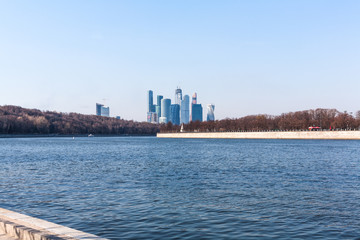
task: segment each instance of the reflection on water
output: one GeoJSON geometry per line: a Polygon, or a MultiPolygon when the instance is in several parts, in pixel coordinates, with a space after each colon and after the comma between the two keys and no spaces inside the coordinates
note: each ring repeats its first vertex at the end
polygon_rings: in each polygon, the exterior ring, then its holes
{"type": "Polygon", "coordinates": [[[150,137],[138,138],[128,137],[124,138],[75,138],[0,139],[0,206],[112,239],[151,239],[168,238],[209,239],[270,238],[327,238],[357,238],[360,234],[360,141],[274,140],[157,139],[150,137]]]}

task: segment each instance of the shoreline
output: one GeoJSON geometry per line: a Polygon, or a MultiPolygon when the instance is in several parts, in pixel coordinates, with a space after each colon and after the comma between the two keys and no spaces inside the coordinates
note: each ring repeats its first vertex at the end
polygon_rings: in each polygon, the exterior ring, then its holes
{"type": "Polygon", "coordinates": [[[13,239],[26,240],[33,239],[52,240],[56,239],[61,240],[93,239],[102,240],[106,240],[108,239],[91,234],[47,221],[37,218],[22,214],[12,211],[6,209],[0,208],[0,234],[8,239],[13,239]]]}
{"type": "Polygon", "coordinates": [[[275,132],[194,132],[172,133],[158,133],[156,138],[187,138],[212,139],[307,139],[312,140],[316,139],[323,140],[360,140],[360,130],[354,131],[297,131],[275,132]]]}
{"type": "MultiPolygon", "coordinates": [[[[3,138],[66,138],[70,137],[70,138],[74,137],[78,138],[79,137],[89,137],[88,134],[68,134],[64,135],[60,134],[0,134],[0,139],[3,138]]],[[[157,135],[151,134],[129,134],[117,135],[93,134],[93,137],[142,137],[151,136],[155,136],[157,135]]]]}

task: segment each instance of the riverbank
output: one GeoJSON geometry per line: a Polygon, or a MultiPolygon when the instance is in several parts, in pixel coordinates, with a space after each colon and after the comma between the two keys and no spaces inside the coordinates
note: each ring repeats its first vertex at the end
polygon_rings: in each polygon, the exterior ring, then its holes
{"type": "MultiPolygon", "coordinates": [[[[0,134],[0,138],[40,138],[57,137],[62,138],[85,137],[89,137],[89,135],[87,134],[81,134],[77,135],[71,134],[64,135],[60,134],[0,134]]],[[[154,134],[129,134],[115,135],[97,134],[98,135],[93,135],[90,137],[140,137],[153,136],[157,136],[154,134]]]]}
{"type": "Polygon", "coordinates": [[[31,239],[52,240],[54,239],[63,240],[87,239],[106,240],[105,238],[101,238],[95,235],[90,234],[56,224],[36,218],[35,218],[15,212],[0,208],[0,236],[6,239],[10,239],[27,240],[31,239]]]}
{"type": "Polygon", "coordinates": [[[288,131],[284,132],[209,132],[175,133],[158,133],[157,136],[159,138],[208,138],[231,139],[311,139],[348,140],[360,140],[360,131],[288,131]]]}

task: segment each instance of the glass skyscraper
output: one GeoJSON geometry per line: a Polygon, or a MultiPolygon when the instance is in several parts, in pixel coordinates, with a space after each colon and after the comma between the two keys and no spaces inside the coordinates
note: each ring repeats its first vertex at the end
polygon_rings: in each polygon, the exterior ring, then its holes
{"type": "Polygon", "coordinates": [[[161,101],[163,98],[163,96],[161,95],[157,95],[157,105],[155,107],[155,112],[156,112],[158,117],[161,117],[161,101]]]}
{"type": "Polygon", "coordinates": [[[175,125],[180,125],[180,105],[178,104],[172,104],[170,107],[170,113],[171,111],[170,117],[170,121],[175,125]]]}
{"type": "Polygon", "coordinates": [[[169,99],[162,99],[161,102],[161,116],[159,120],[160,123],[168,123],[168,122],[170,119],[170,112],[171,100],[169,99]]]}
{"type": "Polygon", "coordinates": [[[110,112],[109,107],[106,107],[102,104],[96,103],[96,115],[99,116],[104,116],[108,117],[110,116],[110,112]]]}
{"type": "Polygon", "coordinates": [[[157,95],[157,105],[160,106],[161,106],[161,101],[163,98],[163,96],[161,95],[157,95]]]}
{"type": "Polygon", "coordinates": [[[158,116],[156,112],[148,112],[147,115],[147,122],[154,123],[158,123],[158,116]]]}
{"type": "Polygon", "coordinates": [[[153,91],[149,90],[148,93],[148,112],[155,112],[155,107],[154,102],[153,91]]]}
{"type": "Polygon", "coordinates": [[[147,122],[154,122],[153,119],[157,119],[158,118],[152,117],[155,112],[155,105],[153,103],[153,92],[154,91],[150,90],[148,92],[148,102],[147,111],[148,109],[147,114],[147,122]]]}
{"type": "Polygon", "coordinates": [[[102,104],[96,103],[96,114],[97,116],[101,116],[101,107],[105,106],[102,104]]]}
{"type": "Polygon", "coordinates": [[[110,116],[110,112],[109,107],[101,106],[101,116],[109,117],[110,116]]]}
{"type": "Polygon", "coordinates": [[[207,121],[214,121],[215,119],[214,113],[215,105],[211,104],[208,104],[207,107],[207,121]]]}
{"type": "Polygon", "coordinates": [[[181,104],[182,96],[182,90],[178,87],[175,91],[175,104],[181,105],[179,104],[181,104]]]}
{"type": "Polygon", "coordinates": [[[148,111],[146,112],[153,112],[153,92],[154,91],[150,90],[148,92],[148,111]]]}
{"type": "Polygon", "coordinates": [[[198,121],[202,122],[203,118],[203,109],[201,105],[202,104],[192,104],[192,120],[190,121],[196,122],[194,121],[198,121]]]}
{"type": "Polygon", "coordinates": [[[185,95],[182,101],[181,100],[180,115],[180,121],[181,125],[182,123],[186,124],[189,123],[189,116],[190,112],[189,109],[190,99],[188,95],[185,95]]]}

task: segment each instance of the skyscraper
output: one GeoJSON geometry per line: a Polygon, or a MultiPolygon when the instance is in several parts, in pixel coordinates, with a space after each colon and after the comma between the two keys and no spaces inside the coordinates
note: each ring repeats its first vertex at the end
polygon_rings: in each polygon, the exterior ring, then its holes
{"type": "Polygon", "coordinates": [[[178,104],[172,104],[170,107],[170,113],[171,111],[170,117],[170,121],[175,125],[180,125],[180,105],[178,104]]]}
{"type": "Polygon", "coordinates": [[[189,103],[190,99],[188,95],[185,95],[182,101],[181,100],[180,115],[180,121],[181,125],[182,123],[186,124],[189,123],[189,103]]]}
{"type": "Polygon", "coordinates": [[[147,122],[152,123],[158,123],[158,116],[156,112],[148,112],[147,115],[147,122]]]}
{"type": "Polygon", "coordinates": [[[202,122],[203,113],[203,109],[201,105],[202,104],[192,104],[192,117],[191,121],[196,122],[194,121],[198,121],[202,122]]]}
{"type": "Polygon", "coordinates": [[[161,105],[156,105],[155,107],[155,111],[158,117],[160,118],[161,116],[161,105]]]}
{"type": "Polygon", "coordinates": [[[181,105],[179,104],[181,104],[182,96],[182,91],[178,86],[177,89],[175,91],[175,104],[181,105]]]}
{"type": "Polygon", "coordinates": [[[101,116],[109,117],[110,116],[110,112],[109,107],[101,106],[101,116]]]}
{"type": "Polygon", "coordinates": [[[192,104],[197,104],[197,93],[195,92],[192,97],[192,104]]]}
{"type": "Polygon", "coordinates": [[[191,108],[191,112],[190,121],[198,121],[196,120],[202,121],[202,108],[201,104],[197,104],[197,93],[195,92],[192,97],[191,108]]]}
{"type": "Polygon", "coordinates": [[[109,107],[107,107],[102,104],[96,103],[96,115],[99,116],[104,116],[108,117],[110,116],[110,112],[109,107]]]}
{"type": "Polygon", "coordinates": [[[208,104],[207,107],[207,121],[214,121],[215,119],[214,113],[215,105],[211,104],[208,104]]]}
{"type": "Polygon", "coordinates": [[[97,116],[101,116],[101,107],[105,106],[102,104],[96,103],[96,114],[97,116]]]}
{"type": "Polygon", "coordinates": [[[161,102],[161,116],[159,120],[160,123],[167,123],[170,119],[170,110],[171,100],[169,99],[162,99],[161,102]]]}
{"type": "Polygon", "coordinates": [[[153,92],[154,91],[150,90],[148,92],[148,111],[146,112],[155,112],[155,107],[153,103],[153,92]]]}
{"type": "Polygon", "coordinates": [[[163,96],[161,95],[157,95],[157,105],[155,107],[155,111],[157,114],[158,118],[162,117],[161,116],[161,101],[163,98],[163,96]]]}
{"type": "Polygon", "coordinates": [[[163,98],[163,96],[161,95],[157,95],[157,105],[160,106],[161,106],[161,101],[163,98]]]}
{"type": "Polygon", "coordinates": [[[147,115],[147,122],[154,122],[153,120],[154,118],[152,113],[155,113],[155,105],[153,103],[153,92],[154,91],[150,90],[148,92],[148,98],[147,115]]]}

